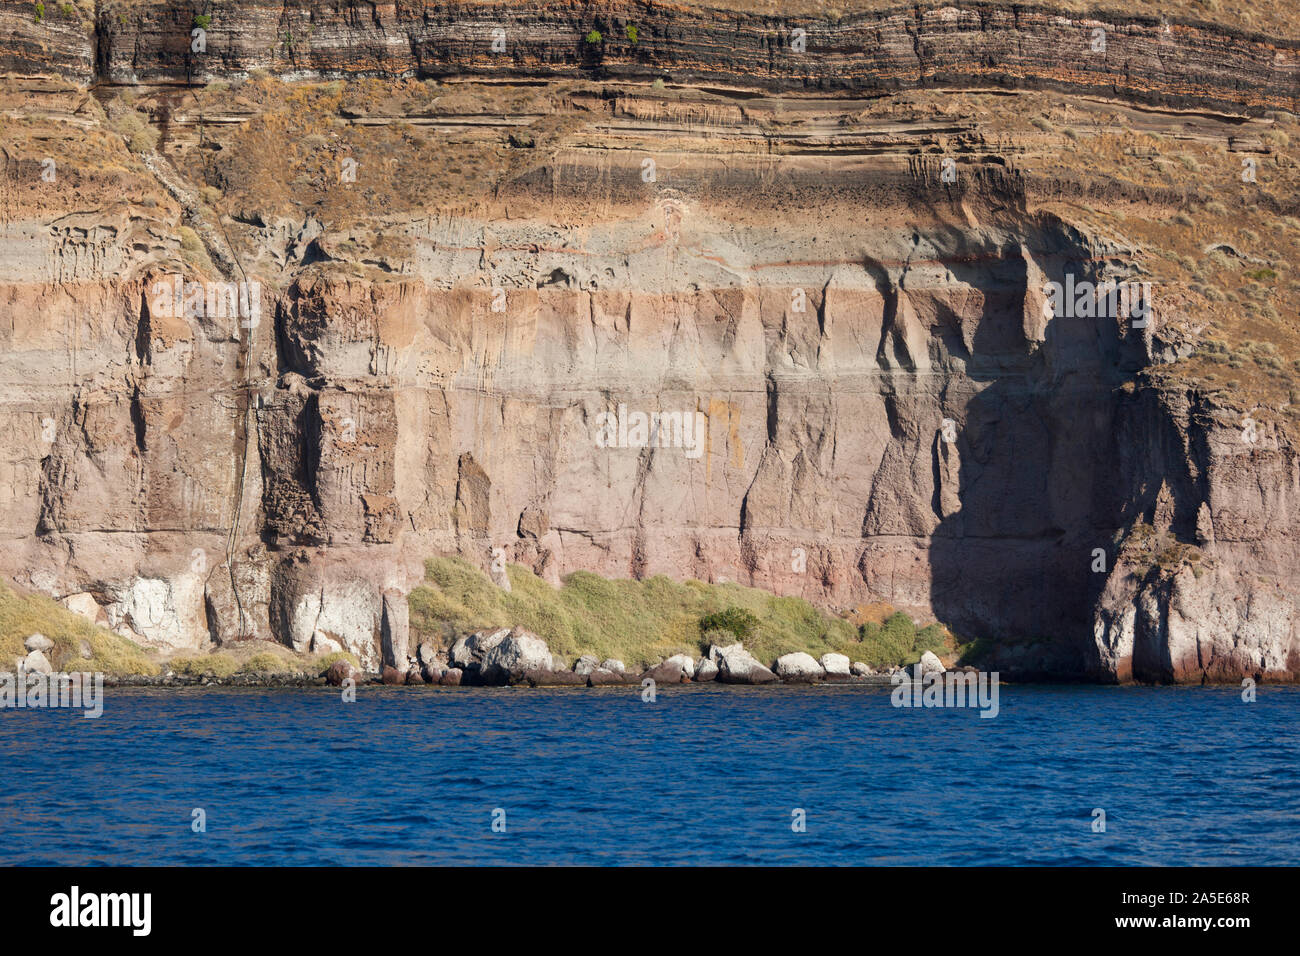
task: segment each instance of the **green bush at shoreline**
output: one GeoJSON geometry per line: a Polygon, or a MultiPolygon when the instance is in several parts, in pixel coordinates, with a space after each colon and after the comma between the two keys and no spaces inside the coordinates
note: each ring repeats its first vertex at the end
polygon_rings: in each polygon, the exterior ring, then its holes
{"type": "Polygon", "coordinates": [[[864,649],[871,648],[861,660],[877,668],[887,667],[895,664],[916,662],[927,650],[942,655],[947,649],[947,636],[942,624],[932,623],[918,630],[909,616],[901,612],[895,612],[882,623],[865,623],[858,630],[864,649]]]}
{"type": "Polygon", "coordinates": [[[461,558],[437,558],[426,561],[425,582],[410,594],[412,643],[428,640],[445,648],[461,635],[492,627],[521,626],[546,640],[553,653],[571,661],[583,653],[623,660],[630,668],[642,668],[679,652],[698,657],[704,643],[702,623],[727,633],[745,626],[747,614],[757,621],[744,646],[765,664],[786,653],[803,651],[817,657],[832,651],[881,667],[917,659],[912,633],[903,647],[870,636],[864,641],[850,622],[823,612],[800,598],[776,596],[768,592],[731,583],[676,582],[662,575],[640,581],[607,579],[587,572],[573,572],[557,590],[522,566],[508,565],[510,592],[496,586],[480,570],[461,558]]]}

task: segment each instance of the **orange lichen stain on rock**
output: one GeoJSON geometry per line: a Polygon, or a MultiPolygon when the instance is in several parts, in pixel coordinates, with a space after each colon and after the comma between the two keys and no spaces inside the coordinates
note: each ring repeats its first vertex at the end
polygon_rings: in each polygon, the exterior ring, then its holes
{"type": "Polygon", "coordinates": [[[706,481],[711,478],[713,454],[714,435],[725,429],[727,446],[730,450],[729,464],[738,469],[744,467],[744,447],[739,431],[740,407],[735,403],[720,399],[710,398],[707,411],[708,425],[706,435],[706,481]]]}

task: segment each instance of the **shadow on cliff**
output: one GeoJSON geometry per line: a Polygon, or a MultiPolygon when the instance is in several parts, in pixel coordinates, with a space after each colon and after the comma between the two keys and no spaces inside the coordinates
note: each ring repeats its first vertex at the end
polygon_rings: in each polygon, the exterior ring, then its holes
{"type": "Polygon", "coordinates": [[[933,437],[934,509],[939,521],[930,542],[931,606],[937,618],[964,639],[982,638],[990,652],[976,663],[1025,679],[1079,679],[1092,673],[1092,607],[1107,575],[1093,569],[1113,566],[1116,534],[1133,489],[1121,487],[1119,424],[1133,375],[1144,363],[1141,333],[1114,319],[1057,316],[1048,320],[1039,343],[1026,330],[1026,312],[1037,300],[1026,290],[1043,280],[1096,279],[1097,267],[1072,230],[1040,224],[1038,232],[1024,239],[1043,275],[1039,280],[1020,249],[1008,248],[996,264],[950,266],[957,279],[988,292],[977,327],[969,339],[959,334],[960,319],[950,315],[950,327],[937,329],[942,351],[953,377],[938,397],[941,418],[951,420],[945,437],[942,422],[933,437]]]}

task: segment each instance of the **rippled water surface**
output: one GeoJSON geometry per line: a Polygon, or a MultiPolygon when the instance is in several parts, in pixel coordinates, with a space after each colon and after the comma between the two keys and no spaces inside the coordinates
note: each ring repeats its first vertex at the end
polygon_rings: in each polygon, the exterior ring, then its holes
{"type": "Polygon", "coordinates": [[[1261,687],[1256,703],[1244,703],[1237,689],[1002,687],[999,716],[980,720],[977,710],[895,710],[886,687],[724,688],[705,685],[660,689],[656,702],[644,704],[634,688],[590,690],[361,689],[356,703],[344,704],[334,689],[108,690],[104,717],[89,721],[70,711],[0,710],[0,864],[1060,864],[1299,864],[1300,688],[1261,687]],[[193,808],[206,811],[207,833],[191,831],[193,808]],[[1093,808],[1106,811],[1106,832],[1093,833],[1093,808]],[[792,832],[793,809],[806,811],[806,832],[792,832]],[[490,827],[497,807],[505,811],[506,833],[490,827]]]}

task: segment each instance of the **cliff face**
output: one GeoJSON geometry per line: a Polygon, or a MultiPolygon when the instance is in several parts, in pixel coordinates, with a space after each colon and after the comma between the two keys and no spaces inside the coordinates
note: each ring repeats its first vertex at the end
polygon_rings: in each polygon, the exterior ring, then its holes
{"type": "Polygon", "coordinates": [[[647,80],[670,74],[677,82],[751,89],[886,92],[922,87],[1048,88],[1073,93],[1115,95],[1172,106],[1198,108],[1289,108],[1300,82],[1297,42],[1271,34],[1252,33],[1200,20],[1173,21],[1126,11],[1123,4],[1102,5],[1089,15],[1067,15],[1049,4],[985,2],[928,5],[875,3],[833,18],[796,11],[781,17],[693,4],[569,2],[533,4],[487,2],[341,4],[316,0],[291,4],[234,1],[208,13],[202,50],[192,40],[195,13],[188,7],[108,0],[92,14],[76,6],[37,22],[28,3],[5,2],[0,15],[11,36],[3,55],[4,69],[22,74],[49,70],[82,81],[123,83],[200,82],[255,69],[298,75],[359,76],[606,78],[647,80]]]}
{"type": "Polygon", "coordinates": [[[1271,429],[1251,427],[1252,418],[1231,412],[1195,394],[1172,391],[1146,393],[1122,420],[1123,473],[1129,488],[1122,511],[1128,531],[1096,605],[1094,632],[1100,672],[1110,678],[1168,681],[1233,680],[1256,673],[1296,677],[1295,535],[1300,469],[1291,443],[1271,429]]]}
{"type": "Polygon", "coordinates": [[[463,553],[490,571],[516,561],[555,581],[571,571],[736,580],[838,607],[880,598],[995,642],[992,662],[1009,674],[1177,681],[1300,674],[1294,560],[1300,470],[1283,409],[1156,370],[1187,360],[1224,307],[1156,274],[1156,321],[1062,310],[1051,283],[1151,281],[1162,252],[1136,230],[1204,198],[1179,177],[1111,171],[1114,156],[1147,158],[1146,130],[1206,148],[1231,171],[1253,157],[1276,178],[1254,208],[1279,220],[1295,211],[1291,166],[1264,145],[1276,122],[1243,115],[1296,103],[1293,47],[1203,26],[1113,22],[1104,60],[1080,59],[1094,24],[995,4],[871,13],[807,26],[814,61],[786,52],[786,25],[753,15],[651,5],[353,7],[232,5],[214,15],[201,65],[187,49],[192,13],[105,5],[82,39],[18,22],[3,54],[10,69],[48,76],[8,81],[0,247],[0,397],[7,426],[0,568],[20,584],[53,594],[144,643],[173,648],[271,638],[305,650],[329,637],[375,665],[380,631],[403,626],[402,601],[432,554],[463,553]],[[493,78],[497,83],[285,85],[271,78],[202,90],[143,85],[134,107],[85,82],[164,84],[250,70],[493,78]],[[1090,141],[1024,122],[1051,87],[1090,141]],[[1015,87],[1015,97],[934,93],[867,101],[858,94],[938,85],[1015,87]],[[508,54],[492,54],[490,24],[505,23],[508,54]],[[597,19],[617,42],[581,43],[597,19]],[[1094,205],[1125,208],[1129,221],[1107,220],[1094,205]]]}

